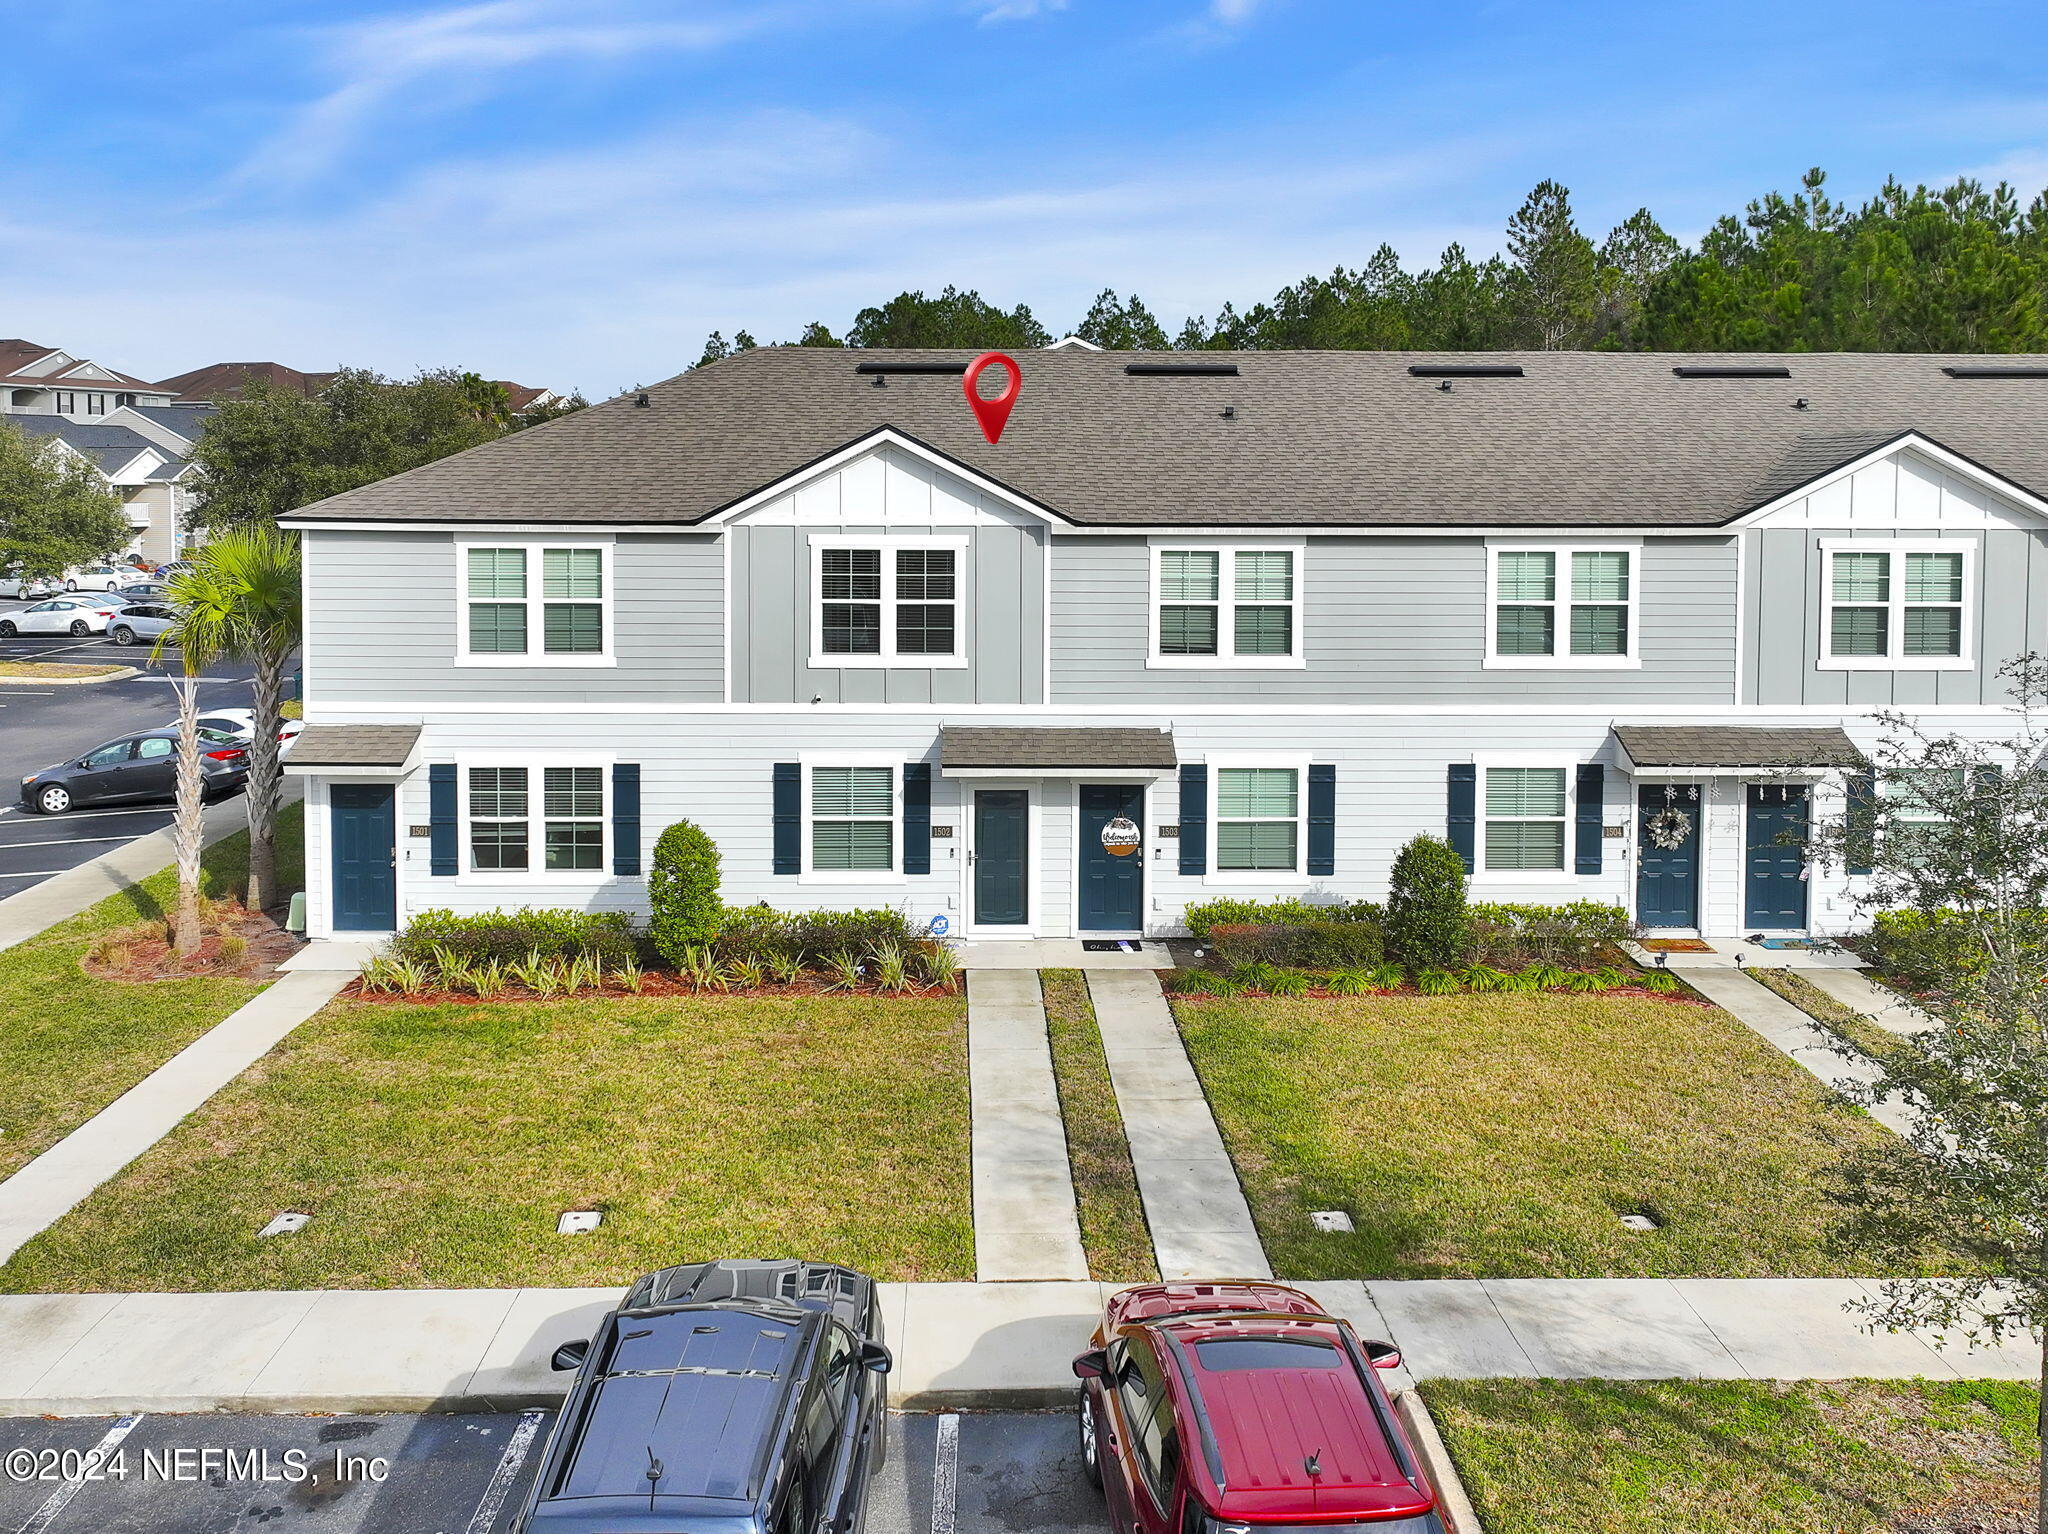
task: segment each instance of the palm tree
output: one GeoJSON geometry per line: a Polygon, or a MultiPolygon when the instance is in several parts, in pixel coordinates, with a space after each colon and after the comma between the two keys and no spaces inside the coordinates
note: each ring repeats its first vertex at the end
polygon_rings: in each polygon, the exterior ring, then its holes
{"type": "MultiPolygon", "coordinates": [[[[302,640],[300,560],[297,539],[267,524],[247,524],[211,540],[192,555],[191,568],[174,576],[170,593],[179,615],[175,629],[165,637],[181,645],[188,694],[198,671],[217,657],[249,663],[253,682],[254,733],[247,790],[250,853],[246,904],[259,911],[277,902],[275,832],[281,797],[280,729],[284,668],[302,640]]],[[[185,813],[184,774],[188,755],[197,799],[197,738],[187,751],[181,735],[179,808],[185,813]]],[[[191,811],[196,837],[197,809],[191,811]]],[[[196,851],[193,880],[196,900],[196,851]]]]}
{"type": "Polygon", "coordinates": [[[197,727],[199,678],[220,653],[202,627],[189,625],[182,615],[190,610],[187,604],[199,601],[208,583],[195,568],[173,574],[170,594],[181,615],[176,625],[158,638],[152,650],[152,661],[162,663],[168,648],[177,648],[181,673],[174,684],[178,700],[178,740],[173,831],[178,890],[172,933],[172,948],[179,956],[194,953],[201,941],[199,909],[204,800],[197,727]]]}

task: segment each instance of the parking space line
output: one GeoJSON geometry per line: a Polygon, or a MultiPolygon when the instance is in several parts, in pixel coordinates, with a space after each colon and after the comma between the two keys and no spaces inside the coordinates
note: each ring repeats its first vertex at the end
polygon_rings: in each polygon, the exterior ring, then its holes
{"type": "Polygon", "coordinates": [[[931,1534],[954,1534],[956,1523],[958,1443],[959,1439],[959,1416],[949,1412],[939,1417],[937,1425],[931,1529],[931,1534]]]}
{"type": "MultiPolygon", "coordinates": [[[[58,819],[67,824],[76,821],[118,815],[148,814],[171,815],[175,813],[174,807],[167,805],[141,806],[126,809],[78,810],[64,812],[58,819]]],[[[0,809],[0,815],[20,813],[19,806],[0,809]]]]}
{"type": "Polygon", "coordinates": [[[22,871],[0,873],[0,880],[32,878],[49,877],[59,873],[70,872],[69,868],[56,870],[22,871]]]}
{"type": "Polygon", "coordinates": [[[141,1414],[119,1418],[92,1450],[87,1451],[78,1474],[64,1482],[42,1505],[21,1528],[20,1534],[44,1534],[97,1468],[105,1464],[108,1457],[144,1418],[141,1414]]]}
{"type": "Polygon", "coordinates": [[[0,842],[0,850],[16,850],[31,847],[67,845],[131,840],[136,833],[123,832],[110,835],[60,839],[38,840],[16,843],[0,842]]]}
{"type": "Polygon", "coordinates": [[[466,1534],[489,1534],[495,1523],[529,1453],[546,1413],[541,1409],[531,1409],[522,1413],[467,1528],[466,1534]]]}

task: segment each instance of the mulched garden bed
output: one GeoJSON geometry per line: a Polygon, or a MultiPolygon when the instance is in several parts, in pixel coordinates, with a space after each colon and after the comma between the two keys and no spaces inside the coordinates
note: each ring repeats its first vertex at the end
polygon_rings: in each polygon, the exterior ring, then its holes
{"type": "MultiPolygon", "coordinates": [[[[1466,989],[1432,995],[1421,992],[1411,983],[1397,988],[1349,994],[1312,986],[1300,993],[1287,995],[1249,988],[1227,994],[1167,990],[1172,1002],[1222,1003],[1256,999],[1356,1001],[1362,999],[1398,998],[1436,1000],[1459,996],[1558,996],[1562,995],[1642,999],[1693,1006],[1712,1007],[1712,1003],[1690,991],[1658,992],[1635,986],[1624,986],[1596,992],[1571,992],[1555,988],[1523,992],[1478,992],[1466,989]]],[[[1163,981],[1172,971],[1159,971],[1163,981]]]]}
{"type": "Polygon", "coordinates": [[[429,987],[411,993],[366,987],[361,979],[351,981],[341,994],[351,1000],[404,1005],[473,1005],[514,1001],[617,1000],[676,998],[783,999],[811,997],[826,998],[859,997],[886,1000],[916,1001],[959,995],[958,984],[916,983],[902,989],[889,990],[869,985],[848,988],[810,980],[723,989],[697,986],[670,974],[647,972],[638,991],[613,983],[540,993],[515,984],[503,986],[480,998],[472,992],[429,987]]]}
{"type": "Polygon", "coordinates": [[[106,934],[80,960],[81,968],[91,977],[137,984],[198,977],[267,980],[275,976],[278,966],[305,945],[302,939],[285,930],[268,914],[250,911],[238,903],[216,903],[202,921],[202,940],[196,952],[180,957],[171,950],[168,922],[151,922],[106,934]],[[242,946],[239,956],[226,957],[238,938],[242,946]]]}

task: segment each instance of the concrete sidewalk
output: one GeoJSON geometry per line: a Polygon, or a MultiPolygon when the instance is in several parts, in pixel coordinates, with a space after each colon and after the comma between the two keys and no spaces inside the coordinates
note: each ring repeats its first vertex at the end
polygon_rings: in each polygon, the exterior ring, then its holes
{"type": "Polygon", "coordinates": [[[0,1184],[0,1264],[8,1260],[28,1241],[49,1227],[156,1142],[331,999],[352,977],[352,972],[329,970],[286,973],[139,1083],[0,1184]]]}
{"type": "MultiPolygon", "coordinates": [[[[0,1296],[0,1416],[200,1411],[325,1412],[518,1408],[557,1400],[567,1379],[547,1366],[560,1343],[588,1336],[622,1290],[536,1289],[0,1296]]],[[[1412,1377],[1723,1378],[2037,1378],[2040,1352],[2030,1344],[1970,1352],[1916,1335],[1863,1334],[1843,1302],[1874,1293],[1874,1280],[1597,1280],[1311,1282],[1301,1285],[1366,1335],[1398,1343],[1412,1377]]],[[[894,1404],[905,1408],[1043,1406],[1071,1399],[1070,1357],[1084,1347],[1111,1284],[1046,1283],[882,1285],[894,1404]]]]}
{"type": "Polygon", "coordinates": [[[1038,973],[1034,970],[970,968],[967,973],[972,1179],[977,1278],[983,1281],[1086,1280],[1089,1270],[1080,1234],[1066,1133],[1055,1077],[1038,973]]]}

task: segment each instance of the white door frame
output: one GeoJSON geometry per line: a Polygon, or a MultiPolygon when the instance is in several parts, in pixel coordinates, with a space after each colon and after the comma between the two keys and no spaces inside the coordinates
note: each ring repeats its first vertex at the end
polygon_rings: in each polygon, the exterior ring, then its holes
{"type": "Polygon", "coordinates": [[[964,783],[961,832],[967,855],[962,859],[962,927],[964,936],[976,940],[1005,939],[1034,939],[1039,936],[1046,899],[1042,878],[1042,783],[1024,778],[1013,780],[975,778],[964,783]],[[1027,810],[1026,894],[1027,918],[1026,923],[983,925],[975,921],[976,901],[975,883],[977,812],[975,796],[984,789],[1022,791],[1026,794],[1027,810]]]}

